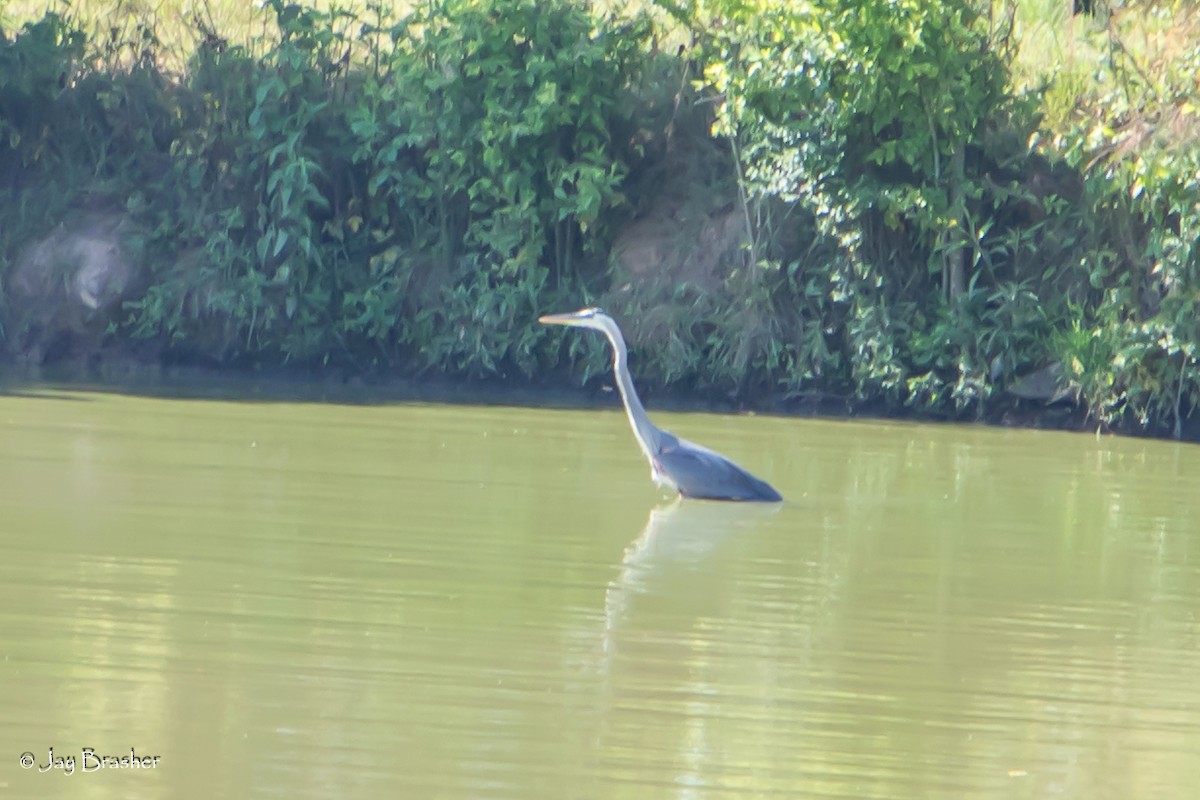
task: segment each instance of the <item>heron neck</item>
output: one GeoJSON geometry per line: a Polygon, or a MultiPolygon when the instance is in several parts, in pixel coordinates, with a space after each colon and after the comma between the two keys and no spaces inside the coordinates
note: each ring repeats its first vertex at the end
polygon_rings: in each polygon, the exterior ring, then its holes
{"type": "Polygon", "coordinates": [[[613,367],[615,376],[628,419],[636,437],[647,458],[652,460],[654,451],[658,446],[657,430],[650,421],[633,384],[628,366],[627,349],[622,337],[617,333],[610,332],[609,337],[614,349],[613,367]]]}

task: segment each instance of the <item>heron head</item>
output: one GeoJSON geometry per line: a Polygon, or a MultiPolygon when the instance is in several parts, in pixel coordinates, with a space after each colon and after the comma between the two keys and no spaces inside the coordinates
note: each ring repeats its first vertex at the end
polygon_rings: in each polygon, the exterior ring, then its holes
{"type": "Polygon", "coordinates": [[[612,319],[599,307],[589,307],[574,312],[539,316],[539,323],[550,325],[562,325],[576,327],[585,327],[604,330],[603,321],[612,319]]]}

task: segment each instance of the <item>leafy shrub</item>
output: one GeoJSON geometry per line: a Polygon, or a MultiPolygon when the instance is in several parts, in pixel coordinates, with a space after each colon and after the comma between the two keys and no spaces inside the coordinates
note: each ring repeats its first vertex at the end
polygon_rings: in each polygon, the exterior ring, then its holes
{"type": "Polygon", "coordinates": [[[1078,230],[1090,292],[1077,296],[1069,324],[1056,341],[1057,352],[1078,386],[1090,417],[1105,425],[1128,424],[1180,436],[1185,417],[1200,404],[1200,376],[1197,372],[1200,325],[1197,320],[1200,279],[1200,91],[1193,77],[1200,71],[1200,11],[1185,2],[1149,2],[1134,16],[1110,17],[1096,35],[1104,38],[1097,69],[1101,79],[1093,90],[1077,98],[1077,111],[1048,144],[1083,175],[1084,189],[1079,207],[1069,211],[1087,221],[1078,230]],[[1151,61],[1134,56],[1142,47],[1156,55],[1151,61]]]}
{"type": "Polygon", "coordinates": [[[131,306],[130,326],[138,334],[190,342],[215,359],[270,358],[407,363],[412,367],[483,374],[532,369],[529,336],[513,332],[531,323],[549,288],[573,285],[582,258],[598,261],[606,246],[612,213],[622,205],[627,153],[611,134],[629,108],[624,96],[636,75],[647,23],[638,20],[605,32],[585,5],[575,1],[439,2],[392,23],[377,6],[365,21],[341,12],[320,12],[271,0],[281,36],[261,57],[222,42],[201,45],[177,94],[183,123],[167,147],[167,168],[143,198],[161,254],[153,292],[131,306]]]}
{"type": "Polygon", "coordinates": [[[991,362],[1004,341],[1018,334],[1007,297],[1018,284],[1023,303],[1037,305],[1037,284],[1021,270],[1019,258],[1036,238],[1032,222],[1013,211],[1031,200],[1018,183],[1029,109],[1008,95],[1004,54],[1008,29],[981,15],[973,3],[908,0],[866,6],[834,0],[797,5],[720,0],[687,7],[663,3],[698,32],[706,82],[719,103],[714,132],[729,142],[747,210],[750,261],[766,257],[772,270],[796,259],[773,244],[783,227],[813,224],[817,236],[836,244],[843,254],[807,266],[805,298],[826,292],[825,325],[837,333],[809,339],[822,345],[808,350],[824,364],[793,362],[804,373],[844,376],[848,391],[861,400],[967,407],[990,396],[991,362]]]}
{"type": "Polygon", "coordinates": [[[29,166],[37,163],[70,161],[71,153],[63,148],[78,147],[81,143],[72,133],[80,134],[77,115],[74,126],[70,107],[76,96],[69,90],[82,66],[86,37],[61,16],[49,12],[39,21],[27,24],[11,41],[0,30],[0,172],[10,186],[29,166]]]}

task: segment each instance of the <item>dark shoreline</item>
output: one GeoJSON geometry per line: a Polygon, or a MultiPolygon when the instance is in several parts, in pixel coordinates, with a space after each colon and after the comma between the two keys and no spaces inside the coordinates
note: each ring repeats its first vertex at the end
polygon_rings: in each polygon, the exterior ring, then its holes
{"type": "MultiPolygon", "coordinates": [[[[620,403],[607,376],[594,378],[586,387],[564,385],[570,378],[560,371],[526,381],[522,378],[455,379],[443,376],[390,375],[379,372],[358,375],[342,367],[316,368],[300,366],[246,367],[219,367],[191,364],[166,364],[111,357],[105,360],[66,360],[43,366],[0,363],[0,395],[17,395],[41,388],[106,392],[160,398],[226,400],[245,402],[303,402],[363,405],[422,403],[564,409],[620,409],[620,403]]],[[[1085,419],[1079,407],[1063,402],[1048,405],[1007,396],[997,399],[983,416],[920,413],[908,408],[895,409],[869,403],[852,403],[844,398],[816,396],[761,402],[736,402],[685,390],[643,389],[643,400],[651,412],[760,415],[788,418],[966,424],[1035,430],[1051,430],[1096,434],[1098,425],[1085,419]]],[[[1172,437],[1139,430],[1103,428],[1101,434],[1172,441],[1172,437]]],[[[1188,420],[1180,441],[1200,442],[1200,421],[1188,420]]]]}

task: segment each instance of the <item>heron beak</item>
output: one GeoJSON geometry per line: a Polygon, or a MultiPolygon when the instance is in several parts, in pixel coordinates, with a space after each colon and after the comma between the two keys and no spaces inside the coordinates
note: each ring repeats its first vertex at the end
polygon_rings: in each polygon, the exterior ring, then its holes
{"type": "Polygon", "coordinates": [[[565,325],[569,326],[577,324],[579,319],[578,312],[544,315],[537,318],[540,323],[548,325],[565,325]]]}

